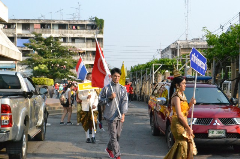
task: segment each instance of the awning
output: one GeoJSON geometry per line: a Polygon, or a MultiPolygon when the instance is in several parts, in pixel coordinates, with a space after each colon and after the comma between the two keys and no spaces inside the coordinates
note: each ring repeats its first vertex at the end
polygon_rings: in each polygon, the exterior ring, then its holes
{"type": "Polygon", "coordinates": [[[17,39],[17,47],[27,47],[23,44],[26,43],[30,43],[30,40],[28,39],[17,39]]]}
{"type": "Polygon", "coordinates": [[[13,63],[8,63],[4,62],[6,63],[0,63],[0,69],[11,69],[16,67],[16,64],[12,62],[13,63]]]}
{"type": "Polygon", "coordinates": [[[22,54],[18,49],[9,39],[2,31],[0,28],[0,61],[22,61],[22,54]]]}

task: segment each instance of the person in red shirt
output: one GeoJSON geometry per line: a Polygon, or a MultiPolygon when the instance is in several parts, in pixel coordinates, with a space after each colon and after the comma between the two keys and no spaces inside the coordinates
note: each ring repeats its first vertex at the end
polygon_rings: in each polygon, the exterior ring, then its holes
{"type": "Polygon", "coordinates": [[[131,102],[133,100],[133,96],[134,92],[133,90],[132,83],[129,87],[129,101],[131,102]]]}
{"type": "Polygon", "coordinates": [[[127,93],[127,94],[129,100],[129,90],[130,84],[127,82],[125,82],[125,85],[127,93]]]}

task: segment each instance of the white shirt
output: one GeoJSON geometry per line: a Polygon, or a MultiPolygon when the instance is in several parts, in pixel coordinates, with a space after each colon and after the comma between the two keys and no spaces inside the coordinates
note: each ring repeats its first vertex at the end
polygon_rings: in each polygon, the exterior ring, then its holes
{"type": "MultiPolygon", "coordinates": [[[[98,96],[95,90],[80,90],[78,93],[78,97],[81,101],[82,99],[82,110],[85,111],[89,111],[89,107],[93,105],[97,107],[96,108],[92,110],[95,111],[97,110],[98,100],[98,96]],[[91,95],[91,98],[89,99],[87,99],[88,95],[91,95]]],[[[84,83],[88,83],[92,81],[87,80],[85,81],[84,82],[84,83]]]]}

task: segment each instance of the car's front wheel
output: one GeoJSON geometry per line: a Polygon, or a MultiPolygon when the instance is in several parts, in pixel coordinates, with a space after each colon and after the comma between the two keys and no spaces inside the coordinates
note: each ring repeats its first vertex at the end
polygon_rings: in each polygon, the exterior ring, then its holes
{"type": "Polygon", "coordinates": [[[174,142],[174,138],[171,131],[171,125],[169,125],[166,130],[166,138],[168,149],[172,149],[171,148],[173,145],[175,141],[174,142]]]}
{"type": "Polygon", "coordinates": [[[35,139],[38,141],[44,141],[45,140],[46,130],[47,116],[46,110],[44,114],[44,120],[43,118],[42,125],[40,127],[41,130],[39,134],[36,135],[35,139]]]}
{"type": "Polygon", "coordinates": [[[233,145],[233,148],[235,152],[239,153],[240,151],[240,145],[233,145]]]}
{"type": "Polygon", "coordinates": [[[160,134],[160,132],[158,128],[156,128],[155,124],[155,120],[153,115],[152,114],[150,120],[152,121],[150,122],[151,126],[151,132],[153,136],[156,136],[160,134]]]}

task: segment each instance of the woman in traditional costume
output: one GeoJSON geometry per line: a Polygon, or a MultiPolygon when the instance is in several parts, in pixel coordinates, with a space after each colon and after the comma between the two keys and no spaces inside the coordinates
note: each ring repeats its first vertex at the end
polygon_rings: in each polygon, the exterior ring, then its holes
{"type": "Polygon", "coordinates": [[[174,78],[171,84],[170,91],[170,96],[171,98],[169,102],[170,102],[172,107],[173,113],[171,125],[171,131],[174,137],[175,141],[174,145],[172,147],[164,159],[193,159],[193,155],[196,155],[197,151],[196,150],[195,144],[193,140],[194,134],[193,136],[193,131],[189,126],[187,121],[187,117],[189,109],[193,106],[192,105],[196,103],[196,101],[193,97],[188,105],[186,97],[184,93],[186,86],[186,81],[183,77],[182,78],[178,72],[179,71],[174,71],[174,78]],[[175,87],[175,91],[174,93],[174,89],[175,87]]]}

